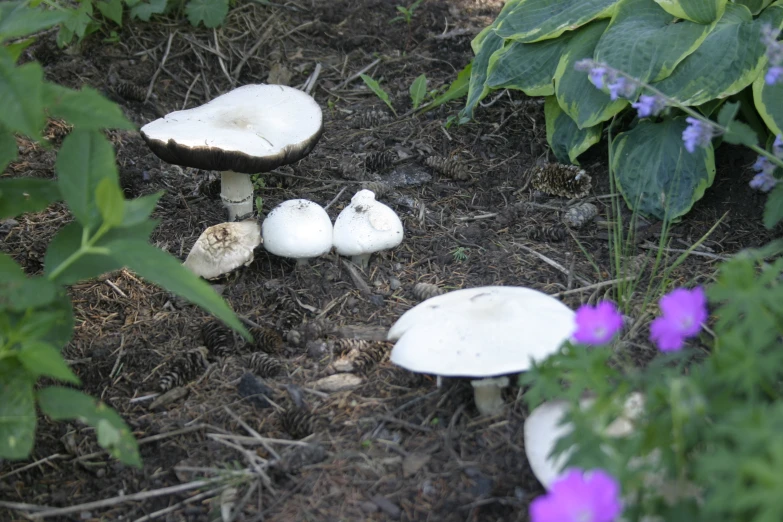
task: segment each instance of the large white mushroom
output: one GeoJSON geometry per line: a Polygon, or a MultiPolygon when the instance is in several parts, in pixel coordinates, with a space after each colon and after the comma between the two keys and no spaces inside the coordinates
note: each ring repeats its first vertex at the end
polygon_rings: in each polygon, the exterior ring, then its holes
{"type": "Polygon", "coordinates": [[[454,291],[428,299],[403,314],[390,330],[386,338],[396,342],[391,354],[391,362],[412,371],[440,376],[464,377],[473,378],[474,397],[478,410],[485,415],[496,414],[503,409],[502,388],[508,385],[507,375],[528,370],[534,361],[539,362],[558,351],[561,345],[571,337],[576,328],[574,312],[558,300],[536,290],[520,287],[489,286],[454,291]]]}
{"type": "Polygon", "coordinates": [[[344,208],[335,221],[333,243],[337,253],[344,256],[351,256],[354,263],[363,267],[367,266],[372,253],[393,248],[399,245],[402,241],[404,234],[402,223],[396,212],[386,205],[375,200],[375,193],[363,188],[352,197],[350,205],[344,208]]]}
{"type": "Polygon", "coordinates": [[[254,219],[237,222],[224,223],[207,228],[198,238],[183,264],[197,275],[207,279],[213,279],[244,265],[248,265],[254,260],[254,249],[262,243],[260,226],[254,219]]]}
{"type": "Polygon", "coordinates": [[[302,91],[288,86],[259,84],[242,86],[218,97],[201,106],[191,109],[173,112],[142,127],[141,134],[153,153],[168,163],[206,170],[221,171],[221,197],[228,210],[230,221],[253,212],[253,185],[248,174],[267,172],[284,165],[295,162],[308,154],[319,140],[323,130],[321,109],[312,97],[302,91]]]}
{"type": "Polygon", "coordinates": [[[294,199],[285,201],[273,209],[267,216],[262,225],[262,231],[265,249],[271,253],[281,257],[296,259],[298,265],[306,265],[310,259],[320,256],[330,251],[332,247],[332,236],[333,228],[332,223],[325,209],[316,203],[305,199],[294,199]]]}

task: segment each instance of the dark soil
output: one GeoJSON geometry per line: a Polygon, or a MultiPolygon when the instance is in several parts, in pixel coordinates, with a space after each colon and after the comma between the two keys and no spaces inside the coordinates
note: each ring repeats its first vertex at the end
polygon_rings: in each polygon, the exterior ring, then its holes
{"type": "MultiPolygon", "coordinates": [[[[48,78],[72,87],[91,85],[119,103],[138,126],[179,108],[197,106],[240,84],[269,82],[303,86],[318,63],[323,66],[312,93],[325,112],[325,134],[312,154],[298,163],[267,175],[258,190],[266,212],[284,200],[302,197],[327,206],[333,220],[363,183],[382,180],[392,187],[378,198],[400,213],[406,230],[403,244],[374,257],[365,272],[330,254],[302,269],[259,248],[254,263],[218,282],[228,303],[246,320],[275,330],[287,341],[275,356],[286,365],[282,374],[254,383],[241,356],[212,359],[208,370],[187,386],[187,396],[160,408],[150,409],[161,376],[174,355],[204,344],[200,331],[208,315],[123,270],[72,286],[76,335],[64,353],[87,390],[121,413],[140,440],[144,468],[128,469],[100,452],[94,431],[77,423],[56,423],[40,418],[36,447],[28,462],[0,464],[0,499],[52,508],[105,500],[105,504],[82,507],[51,520],[217,521],[233,490],[239,510],[230,520],[309,521],[369,520],[526,521],[528,502],[543,492],[525,461],[522,432],[526,408],[519,389],[509,388],[505,413],[493,418],[478,417],[467,381],[448,380],[438,389],[434,378],[411,374],[388,363],[388,346],[380,346],[353,371],[362,381],[353,389],[330,393],[314,390],[312,382],[335,372],[330,348],[338,338],[383,339],[390,324],[424,297],[413,292],[416,283],[430,283],[445,290],[490,285],[520,285],[559,295],[571,307],[613,295],[613,285],[591,286],[615,278],[609,262],[606,222],[610,200],[604,149],[598,146],[583,157],[583,165],[594,181],[588,200],[600,207],[598,220],[579,230],[552,233],[571,202],[534,192],[525,173],[533,165],[548,160],[542,103],[515,92],[489,96],[471,124],[443,128],[445,119],[461,110],[460,101],[411,118],[408,86],[424,72],[432,89],[448,84],[471,59],[470,40],[500,11],[500,0],[425,0],[410,25],[388,22],[397,14],[394,0],[304,0],[282,3],[239,3],[220,30],[193,29],[183,18],[125,25],[118,43],[104,43],[98,34],[68,52],[58,50],[50,33],[28,51],[45,65],[48,78]],[[349,158],[384,150],[393,152],[395,164],[369,175],[340,167],[349,158]],[[399,119],[355,75],[380,58],[368,71],[391,94],[399,119]],[[450,158],[470,175],[462,181],[433,171],[424,163],[429,156],[450,158]],[[149,491],[149,498],[120,502],[116,497],[149,491]],[[197,489],[194,480],[222,479],[197,489]],[[156,490],[180,485],[184,490],[162,494],[156,490]],[[268,397],[242,397],[265,389],[268,397]]],[[[671,275],[676,284],[710,281],[718,261],[742,248],[764,244],[771,238],[760,223],[764,198],[749,189],[751,156],[725,146],[719,150],[717,181],[690,214],[672,229],[666,262],[671,262],[723,218],[707,240],[671,275]]],[[[166,190],[154,216],[162,221],[151,240],[182,260],[202,230],[227,218],[218,198],[203,185],[217,174],[164,164],[148,150],[138,132],[110,132],[127,198],[166,190]]],[[[0,223],[1,246],[31,273],[40,272],[49,239],[70,219],[65,208],[57,203],[45,211],[0,223]]],[[[20,139],[20,158],[3,175],[52,177],[55,152],[20,139]]],[[[653,355],[643,327],[625,345],[641,365],[653,355]]],[[[639,237],[635,266],[659,241],[653,227],[639,237]]],[[[55,148],[69,129],[54,121],[46,132],[55,148]]],[[[24,520],[21,512],[0,509],[0,520],[24,520]]],[[[635,317],[650,311],[638,309],[639,295],[631,299],[635,317]]],[[[637,270],[644,289],[650,272],[637,270]]]]}

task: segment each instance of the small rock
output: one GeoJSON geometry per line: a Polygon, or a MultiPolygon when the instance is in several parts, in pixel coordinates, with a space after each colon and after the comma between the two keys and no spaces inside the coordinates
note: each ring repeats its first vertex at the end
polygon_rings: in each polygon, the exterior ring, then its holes
{"type": "Polygon", "coordinates": [[[378,511],[379,511],[379,507],[373,502],[369,501],[365,501],[360,504],[360,507],[363,512],[368,513],[374,513],[378,511]]]}
{"type": "Polygon", "coordinates": [[[274,390],[264,384],[262,380],[249,372],[245,372],[237,386],[237,391],[240,396],[244,398],[248,398],[250,403],[261,409],[265,409],[271,407],[271,403],[266,399],[274,394],[274,390]]]}
{"type": "Polygon", "coordinates": [[[325,341],[317,340],[313,340],[306,343],[306,349],[308,356],[315,360],[319,360],[328,353],[329,349],[327,344],[325,341]]]}
{"type": "Polygon", "coordinates": [[[341,358],[336,360],[331,364],[330,368],[334,370],[335,373],[347,373],[351,372],[354,368],[353,363],[349,358],[341,358]]]}
{"type": "Polygon", "coordinates": [[[394,291],[400,288],[401,288],[402,284],[400,280],[392,276],[389,280],[389,285],[391,290],[394,291]]]}
{"type": "Polygon", "coordinates": [[[378,307],[383,307],[384,305],[384,300],[383,296],[376,294],[374,294],[369,297],[369,301],[374,305],[378,307]]]}
{"type": "Polygon", "coordinates": [[[425,454],[411,453],[405,457],[402,463],[402,469],[404,477],[409,477],[414,475],[426,465],[430,461],[430,456],[425,454]]]}
{"type": "Polygon", "coordinates": [[[382,511],[388,516],[393,519],[399,519],[401,512],[400,508],[395,504],[387,498],[380,495],[377,495],[372,498],[372,502],[382,511]]]}
{"type": "Polygon", "coordinates": [[[349,390],[355,388],[360,385],[363,381],[361,377],[348,373],[338,373],[315,381],[310,384],[311,387],[317,390],[325,392],[335,392],[349,390]]]}

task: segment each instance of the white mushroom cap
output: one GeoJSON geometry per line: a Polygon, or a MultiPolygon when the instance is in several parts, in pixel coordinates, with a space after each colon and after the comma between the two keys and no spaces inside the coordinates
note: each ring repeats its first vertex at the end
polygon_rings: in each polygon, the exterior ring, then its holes
{"type": "Polygon", "coordinates": [[[396,212],[386,205],[375,200],[375,195],[372,191],[364,189],[358,192],[352,197],[351,202],[338,216],[335,222],[333,244],[338,254],[345,256],[358,256],[396,247],[403,241],[403,225],[396,212]]]}
{"type": "Polygon", "coordinates": [[[259,224],[254,220],[239,221],[219,224],[208,228],[200,235],[183,264],[197,275],[207,279],[212,279],[229,272],[243,265],[247,266],[253,261],[254,257],[253,251],[262,241],[259,224]]]}
{"type": "Polygon", "coordinates": [[[387,339],[397,341],[391,353],[392,362],[412,371],[442,376],[489,377],[520,372],[529,369],[532,361],[540,361],[559,350],[564,341],[568,340],[576,329],[574,312],[558,300],[536,290],[520,287],[489,286],[454,291],[428,299],[403,314],[390,330],[387,339]]]}
{"type": "Polygon", "coordinates": [[[332,223],[325,209],[314,202],[304,199],[295,199],[283,202],[272,210],[267,216],[262,225],[262,231],[265,249],[271,253],[283,257],[298,259],[305,259],[314,258],[329,252],[332,247],[332,223]]]}
{"type": "MultiPolygon", "coordinates": [[[[573,452],[569,450],[562,453],[556,458],[549,457],[558,440],[573,431],[573,426],[569,423],[561,424],[565,414],[569,411],[570,403],[562,400],[556,400],[543,403],[532,411],[525,421],[524,430],[525,451],[529,463],[534,474],[543,486],[548,489],[564,470],[565,464],[573,452]]],[[[622,437],[630,435],[634,429],[634,420],[639,418],[644,410],[644,397],[638,393],[632,393],[626,400],[624,407],[623,415],[617,418],[604,429],[604,434],[610,437],[622,437]]],[[[580,407],[584,409],[590,407],[594,399],[583,399],[580,403],[580,407]]]]}
{"type": "Polygon", "coordinates": [[[153,152],[168,163],[208,170],[231,171],[249,174],[269,171],[280,166],[297,161],[310,152],[322,134],[322,111],[313,98],[304,92],[288,86],[259,84],[242,86],[218,97],[201,106],[191,109],[173,112],[142,127],[141,134],[153,152]]]}

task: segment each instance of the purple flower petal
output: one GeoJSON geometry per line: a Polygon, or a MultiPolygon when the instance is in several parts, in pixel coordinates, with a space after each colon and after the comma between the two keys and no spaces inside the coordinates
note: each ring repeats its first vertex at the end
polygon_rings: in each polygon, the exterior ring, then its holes
{"type": "Polygon", "coordinates": [[[774,85],[781,82],[783,79],[783,67],[779,66],[774,66],[769,68],[765,75],[765,83],[769,85],[774,85]]]}
{"type": "Polygon", "coordinates": [[[774,155],[779,158],[783,158],[783,135],[777,135],[774,141],[772,146],[774,155]]]}
{"type": "Polygon", "coordinates": [[[591,69],[589,73],[589,79],[598,89],[602,89],[604,85],[604,78],[607,72],[607,68],[598,66],[591,69]]]}
{"type": "Polygon", "coordinates": [[[626,79],[622,77],[618,77],[614,82],[608,85],[608,89],[610,93],[610,100],[617,100],[620,95],[626,92],[627,88],[627,84],[626,79]]]}
{"type": "Polygon", "coordinates": [[[674,325],[664,317],[658,317],[651,322],[650,329],[650,339],[662,352],[678,351],[682,349],[684,345],[684,338],[674,325]]]}
{"type": "Polygon", "coordinates": [[[690,123],[683,132],[682,137],[686,149],[689,153],[693,153],[697,147],[706,147],[709,145],[713,135],[713,128],[712,126],[692,117],[687,117],[685,122],[690,123]]]}
{"type": "Polygon", "coordinates": [[[643,118],[656,115],[666,106],[657,96],[641,95],[638,102],[635,102],[630,105],[637,110],[639,118],[643,118]]]}
{"type": "Polygon", "coordinates": [[[621,315],[614,304],[604,300],[595,307],[585,305],[579,308],[576,313],[576,318],[577,330],[574,335],[574,338],[578,343],[599,345],[608,343],[622,326],[623,319],[621,315]]]}
{"type": "Polygon", "coordinates": [[[612,522],[622,513],[622,504],[620,498],[620,485],[613,477],[602,470],[595,470],[588,472],[584,472],[578,469],[569,469],[556,481],[552,484],[548,494],[533,501],[530,506],[530,522],[612,522]]]}
{"type": "Polygon", "coordinates": [[[779,180],[775,178],[770,174],[766,172],[760,172],[749,182],[749,186],[753,189],[762,192],[770,192],[777,184],[779,180]]]}

